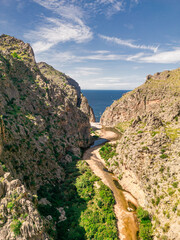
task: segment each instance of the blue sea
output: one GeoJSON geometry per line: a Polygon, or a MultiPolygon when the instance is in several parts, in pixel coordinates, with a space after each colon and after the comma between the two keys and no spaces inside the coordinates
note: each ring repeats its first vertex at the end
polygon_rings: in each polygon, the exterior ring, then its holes
{"type": "Polygon", "coordinates": [[[96,122],[99,122],[101,116],[107,107],[111,105],[114,101],[122,97],[123,94],[130,91],[131,90],[82,90],[83,95],[87,98],[88,101],[90,106],[93,108],[96,120],[96,122]]]}

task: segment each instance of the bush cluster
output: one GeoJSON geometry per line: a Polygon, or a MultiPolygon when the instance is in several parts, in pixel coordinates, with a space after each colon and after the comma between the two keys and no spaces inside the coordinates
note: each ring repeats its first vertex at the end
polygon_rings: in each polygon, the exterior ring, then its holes
{"type": "Polygon", "coordinates": [[[110,189],[103,184],[97,176],[95,176],[84,161],[75,160],[70,163],[64,165],[66,175],[64,183],[61,183],[59,190],[57,187],[53,188],[52,185],[47,185],[41,188],[38,192],[39,198],[46,198],[53,205],[38,205],[39,212],[44,216],[52,215],[52,220],[56,226],[56,231],[52,228],[47,229],[48,233],[55,239],[68,240],[101,240],[99,239],[118,240],[118,235],[116,225],[116,220],[113,208],[115,201],[110,189]],[[65,211],[67,220],[60,222],[59,219],[60,214],[56,209],[62,206],[65,211]]]}
{"type": "Polygon", "coordinates": [[[118,145],[114,144],[107,143],[101,147],[99,151],[101,157],[105,160],[107,165],[109,165],[109,164],[108,160],[117,155],[116,150],[116,146],[118,145]]]}
{"type": "Polygon", "coordinates": [[[148,211],[144,210],[142,207],[138,207],[137,210],[137,215],[139,222],[139,238],[142,240],[151,240],[153,239],[152,234],[152,225],[150,217],[148,211]]]}

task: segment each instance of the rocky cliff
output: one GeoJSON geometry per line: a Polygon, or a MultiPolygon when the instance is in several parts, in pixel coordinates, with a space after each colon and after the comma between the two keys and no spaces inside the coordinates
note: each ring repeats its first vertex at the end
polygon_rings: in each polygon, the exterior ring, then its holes
{"type": "Polygon", "coordinates": [[[64,74],[59,71],[56,70],[51,66],[46,63],[42,62],[37,64],[42,74],[49,80],[53,82],[59,86],[64,92],[68,98],[73,104],[81,109],[81,111],[85,113],[89,118],[90,122],[95,122],[95,118],[94,114],[93,109],[89,106],[88,101],[85,96],[84,97],[81,91],[80,87],[77,82],[68,76],[64,74]]]}
{"type": "Polygon", "coordinates": [[[180,117],[180,107],[179,103],[180,99],[180,68],[172,71],[167,71],[148,76],[145,84],[126,94],[120,99],[114,102],[103,114],[100,122],[105,126],[114,126],[123,134],[119,141],[116,149],[117,155],[109,160],[109,169],[117,174],[120,180],[120,184],[138,198],[139,204],[146,208],[150,212],[153,225],[153,239],[160,239],[175,240],[180,239],[180,190],[179,186],[180,178],[180,117]]]}
{"type": "Polygon", "coordinates": [[[46,234],[47,230],[51,236],[58,218],[63,219],[64,209],[58,209],[58,203],[54,204],[57,217],[55,221],[51,216],[48,218],[42,218],[37,211],[36,206],[38,202],[45,205],[51,206],[53,205],[43,198],[42,190],[44,186],[54,187],[56,190],[60,189],[60,184],[65,178],[64,164],[73,160],[81,156],[81,148],[87,147],[90,143],[90,132],[89,117],[79,108],[81,100],[81,93],[78,84],[73,80],[58,72],[48,65],[44,63],[36,64],[33,51],[29,44],[27,44],[22,41],[3,34],[0,38],[0,156],[0,240],[21,239],[27,239],[31,240],[40,239],[52,239],[46,234]]]}
{"type": "Polygon", "coordinates": [[[178,115],[180,110],[180,105],[178,101],[180,94],[180,68],[172,71],[165,71],[161,73],[157,73],[153,75],[148,75],[145,84],[139,87],[132,91],[127,93],[120,99],[114,102],[111,106],[106,109],[101,118],[102,125],[111,126],[115,126],[121,122],[130,121],[140,115],[146,114],[152,112],[160,117],[166,121],[170,121],[178,115]]]}
{"type": "Polygon", "coordinates": [[[81,93],[81,100],[80,107],[81,111],[85,113],[89,118],[90,122],[94,122],[96,121],[93,109],[89,106],[88,102],[86,97],[81,93]]]}

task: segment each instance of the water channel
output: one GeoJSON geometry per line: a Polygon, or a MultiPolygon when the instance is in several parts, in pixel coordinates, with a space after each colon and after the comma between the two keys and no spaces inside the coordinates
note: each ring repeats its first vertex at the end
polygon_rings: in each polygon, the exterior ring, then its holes
{"type": "Polygon", "coordinates": [[[131,193],[125,191],[121,186],[118,181],[117,177],[112,173],[108,171],[104,163],[99,154],[99,150],[102,145],[106,142],[111,140],[117,139],[117,134],[111,131],[107,131],[103,130],[101,133],[102,138],[98,139],[94,143],[84,154],[83,158],[88,164],[92,170],[97,176],[101,178],[102,182],[109,187],[112,191],[115,198],[116,203],[114,209],[116,215],[117,221],[117,226],[119,234],[119,239],[124,240],[137,240],[138,225],[135,211],[138,204],[135,197],[132,196],[131,193]]]}

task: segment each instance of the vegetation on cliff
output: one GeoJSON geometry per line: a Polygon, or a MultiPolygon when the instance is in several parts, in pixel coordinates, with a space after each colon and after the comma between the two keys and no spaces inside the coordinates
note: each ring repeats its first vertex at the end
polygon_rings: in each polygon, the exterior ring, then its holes
{"type": "Polygon", "coordinates": [[[138,207],[137,211],[137,215],[139,223],[139,233],[138,235],[140,239],[145,240],[151,240],[152,238],[152,226],[151,219],[147,210],[146,212],[142,207],[138,207]]]}
{"type": "Polygon", "coordinates": [[[89,119],[93,121],[93,112],[85,98],[81,93],[80,87],[74,80],[45,63],[36,64],[31,46],[19,40],[3,34],[0,38],[0,153],[1,157],[0,166],[0,240],[23,239],[36,240],[69,239],[73,240],[96,239],[118,240],[115,215],[113,211],[114,199],[111,192],[90,170],[86,163],[79,160],[82,154],[82,149],[88,147],[91,142],[89,119]]]}
{"type": "Polygon", "coordinates": [[[52,222],[57,225],[56,227],[57,231],[55,231],[51,228],[47,229],[48,233],[55,239],[69,240],[100,239],[106,239],[113,240],[118,239],[117,234],[115,215],[113,211],[114,199],[110,190],[101,182],[99,178],[94,175],[84,161],[74,161],[65,165],[67,175],[63,184],[61,184],[60,188],[50,186],[43,187],[39,189],[38,194],[39,198],[45,198],[53,205],[39,205],[38,209],[44,217],[52,216],[52,222]],[[57,209],[64,209],[64,217],[62,220],[57,209]]]}
{"type": "MultiPolygon", "coordinates": [[[[65,164],[81,156],[81,149],[88,146],[91,142],[90,133],[89,115],[80,110],[81,92],[79,86],[75,81],[46,64],[42,64],[38,65],[35,60],[33,51],[29,44],[10,36],[2,35],[0,38],[0,152],[1,156],[0,173],[0,239],[28,239],[39,240],[47,238],[52,239],[47,236],[45,229],[53,229],[49,234],[53,236],[52,231],[57,232],[55,225],[51,218],[59,217],[63,219],[64,210],[61,208],[51,212],[48,218],[40,216],[36,208],[38,208],[42,213],[47,204],[47,199],[42,199],[39,190],[48,187],[55,189],[64,181],[66,173],[66,168],[65,164]],[[38,199],[33,197],[38,194],[38,199]],[[42,72],[42,68],[47,71],[42,72]]],[[[53,198],[50,205],[54,206],[53,198]]],[[[88,102],[84,108],[89,107],[88,102]]]]}
{"type": "Polygon", "coordinates": [[[117,155],[116,152],[116,147],[117,145],[115,144],[105,143],[100,149],[99,151],[100,155],[105,161],[107,165],[110,165],[108,161],[108,160],[117,155]]]}
{"type": "Polygon", "coordinates": [[[127,190],[137,197],[139,202],[150,214],[152,221],[152,229],[153,239],[179,239],[180,215],[179,216],[180,203],[179,198],[180,192],[179,188],[180,174],[180,156],[179,152],[180,144],[180,107],[179,103],[180,99],[180,87],[179,83],[180,75],[180,69],[167,71],[148,76],[146,83],[131,92],[127,93],[120,99],[114,102],[104,113],[101,119],[101,123],[106,126],[113,125],[122,133],[122,137],[118,142],[116,150],[117,156],[108,159],[108,169],[120,177],[120,184],[127,190]]]}

